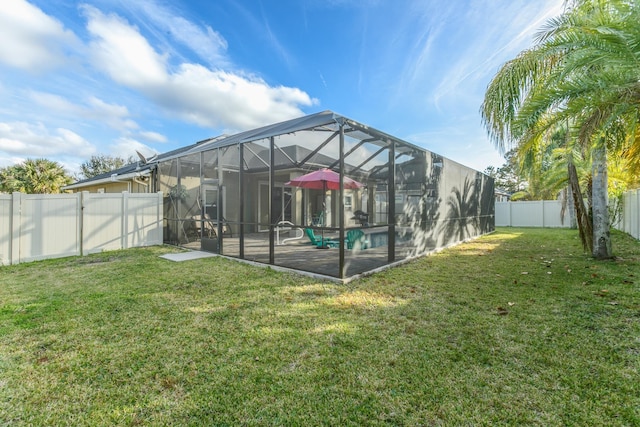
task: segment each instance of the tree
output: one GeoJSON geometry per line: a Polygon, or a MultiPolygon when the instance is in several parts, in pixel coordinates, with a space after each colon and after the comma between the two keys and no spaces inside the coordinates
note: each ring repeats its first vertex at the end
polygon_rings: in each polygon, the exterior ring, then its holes
{"type": "Polygon", "coordinates": [[[62,165],[54,161],[42,158],[38,159],[28,159],[22,163],[0,169],[0,191],[11,193],[12,192],[20,192],[31,194],[60,193],[62,187],[71,183],[72,179],[68,174],[62,165]]]}
{"type": "Polygon", "coordinates": [[[512,194],[519,192],[525,191],[527,187],[527,181],[520,169],[516,150],[511,150],[504,154],[505,162],[504,164],[496,169],[495,167],[491,166],[485,169],[484,173],[495,179],[495,187],[502,189],[512,194]]]}
{"type": "Polygon", "coordinates": [[[553,188],[548,187],[546,181],[546,173],[551,164],[548,158],[550,154],[549,152],[544,154],[544,159],[540,161],[529,156],[520,154],[517,149],[513,149],[504,154],[506,162],[496,170],[493,166],[486,168],[485,173],[495,179],[495,186],[510,193],[512,201],[529,200],[545,200],[555,198],[558,192],[553,188]]]}
{"type": "Polygon", "coordinates": [[[134,160],[130,156],[126,161],[123,157],[100,154],[98,155],[91,156],[91,158],[81,164],[79,178],[84,179],[88,179],[120,168],[128,164],[132,164],[134,160]]]}
{"type": "MultiPolygon", "coordinates": [[[[591,187],[593,238],[592,255],[597,258],[612,257],[607,206],[607,168],[608,154],[627,158],[630,168],[638,168],[640,159],[632,154],[640,152],[640,133],[637,128],[640,118],[640,69],[637,65],[640,54],[640,2],[620,0],[577,0],[570,3],[560,17],[550,20],[539,34],[535,45],[504,65],[489,84],[481,110],[482,117],[490,136],[502,151],[508,146],[515,146],[520,154],[536,155],[559,126],[567,124],[567,147],[576,147],[592,160],[591,187]]],[[[571,170],[571,160],[568,156],[567,166],[571,170]]]]}

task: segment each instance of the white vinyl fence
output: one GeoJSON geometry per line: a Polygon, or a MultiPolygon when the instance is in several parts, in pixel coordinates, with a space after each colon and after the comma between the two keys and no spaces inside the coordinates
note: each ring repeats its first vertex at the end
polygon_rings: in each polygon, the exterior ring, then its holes
{"type": "Polygon", "coordinates": [[[616,228],[629,234],[635,238],[640,240],[640,189],[625,192],[623,198],[623,207],[622,216],[616,228]]]}
{"type": "MultiPolygon", "coordinates": [[[[565,214],[563,223],[560,218],[561,201],[548,201],[508,202],[495,202],[495,226],[532,227],[570,227],[568,208],[565,214]]],[[[623,197],[623,209],[621,217],[614,227],[629,234],[635,238],[640,240],[640,189],[626,192],[623,197]]]]}
{"type": "Polygon", "coordinates": [[[82,193],[51,195],[29,195],[18,193],[7,195],[0,195],[0,265],[7,265],[36,260],[78,255],[85,255],[101,251],[162,244],[163,238],[162,220],[163,216],[162,193],[147,194],[127,193],[128,192],[101,194],[82,192],[82,193]]]}
{"type": "Polygon", "coordinates": [[[570,228],[571,224],[569,216],[569,210],[565,209],[564,216],[561,216],[562,208],[562,201],[552,200],[548,201],[530,201],[508,202],[495,202],[495,226],[525,227],[570,228]]]}

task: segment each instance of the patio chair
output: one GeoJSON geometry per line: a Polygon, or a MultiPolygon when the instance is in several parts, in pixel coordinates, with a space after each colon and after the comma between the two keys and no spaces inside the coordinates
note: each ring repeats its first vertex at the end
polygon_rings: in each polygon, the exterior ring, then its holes
{"type": "Polygon", "coordinates": [[[305,233],[309,239],[311,243],[317,247],[329,247],[331,248],[338,247],[340,242],[338,240],[325,238],[324,239],[320,236],[315,235],[311,228],[305,228],[305,233]]]}
{"type": "MultiPolygon", "coordinates": [[[[205,237],[217,237],[218,230],[218,226],[217,221],[210,218],[208,214],[205,214],[204,217],[200,215],[196,215],[192,216],[198,236],[201,234],[201,229],[203,229],[205,237]]],[[[229,237],[232,237],[232,233],[230,229],[227,225],[225,219],[223,218],[222,230],[223,234],[229,234],[229,237]]]]}
{"type": "Polygon", "coordinates": [[[346,235],[347,249],[352,249],[356,250],[367,249],[369,246],[369,242],[366,237],[363,231],[359,229],[351,229],[353,230],[348,230],[346,235]]]}
{"type": "Polygon", "coordinates": [[[207,215],[203,217],[200,215],[195,215],[191,217],[194,222],[195,228],[198,236],[200,236],[202,231],[204,231],[204,236],[210,238],[216,236],[216,230],[214,225],[207,215]]]}
{"type": "Polygon", "coordinates": [[[322,212],[320,212],[312,217],[311,225],[314,226],[320,227],[324,226],[324,212],[320,211],[322,212]]]}

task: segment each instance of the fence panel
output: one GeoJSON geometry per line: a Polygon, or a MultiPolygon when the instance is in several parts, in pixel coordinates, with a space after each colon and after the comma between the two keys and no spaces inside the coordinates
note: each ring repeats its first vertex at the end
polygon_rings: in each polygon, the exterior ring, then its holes
{"type": "Polygon", "coordinates": [[[495,226],[511,226],[511,211],[509,202],[495,202],[495,226]]]}
{"type": "Polygon", "coordinates": [[[122,226],[123,206],[123,195],[118,193],[108,193],[104,194],[88,193],[83,193],[83,255],[85,255],[106,250],[116,250],[122,248],[122,240],[123,230],[122,226]]]}
{"type": "Polygon", "coordinates": [[[20,212],[13,211],[14,225],[17,219],[19,226],[19,261],[28,261],[76,255],[80,255],[80,243],[79,239],[80,225],[81,198],[79,194],[43,195],[20,195],[20,212]]]}
{"type": "Polygon", "coordinates": [[[91,253],[106,250],[162,244],[162,193],[150,194],[93,194],[81,193],[57,195],[26,195],[19,193],[8,195],[0,195],[0,265],[17,264],[21,262],[91,253]]]}
{"type": "Polygon", "coordinates": [[[561,216],[562,210],[562,201],[552,200],[550,201],[532,201],[510,202],[496,202],[495,207],[496,215],[495,220],[497,226],[528,227],[570,228],[570,221],[567,209],[564,213],[564,217],[561,216]]]}
{"type": "Polygon", "coordinates": [[[562,202],[554,200],[555,201],[542,201],[543,205],[543,217],[544,227],[557,228],[570,228],[570,221],[568,217],[568,212],[566,209],[563,216],[562,207],[562,202]]]}
{"type": "Polygon", "coordinates": [[[156,198],[142,197],[148,195],[142,194],[135,194],[131,193],[125,199],[127,206],[125,210],[126,214],[125,219],[125,238],[123,244],[125,248],[153,245],[159,245],[163,243],[162,226],[163,214],[162,193],[155,194],[156,198]]]}

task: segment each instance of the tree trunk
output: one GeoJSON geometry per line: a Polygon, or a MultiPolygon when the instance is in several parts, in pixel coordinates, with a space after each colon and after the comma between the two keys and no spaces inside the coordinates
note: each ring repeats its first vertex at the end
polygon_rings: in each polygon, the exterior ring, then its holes
{"type": "Polygon", "coordinates": [[[592,197],[593,229],[593,257],[597,259],[608,259],[613,257],[609,225],[608,204],[607,169],[606,147],[602,141],[593,151],[592,156],[593,161],[592,166],[592,197]]]}
{"type": "Polygon", "coordinates": [[[571,159],[568,160],[568,173],[569,183],[575,208],[576,218],[580,236],[584,249],[590,252],[593,252],[593,231],[591,219],[585,206],[583,197],[576,168],[571,159]]]}

